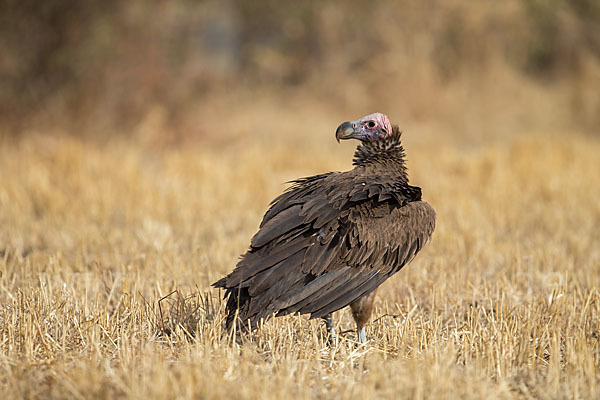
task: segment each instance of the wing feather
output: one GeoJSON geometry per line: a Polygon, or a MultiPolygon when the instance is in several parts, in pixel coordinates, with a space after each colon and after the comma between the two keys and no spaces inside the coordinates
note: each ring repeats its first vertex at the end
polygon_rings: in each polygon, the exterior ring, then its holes
{"type": "Polygon", "coordinates": [[[252,253],[247,257],[241,260],[236,268],[227,278],[227,287],[239,286],[243,281],[293,255],[303,248],[307,247],[310,242],[310,238],[297,238],[299,239],[286,243],[285,245],[279,246],[276,250],[264,257],[252,257],[252,253]]]}
{"type": "Polygon", "coordinates": [[[270,241],[286,233],[302,224],[303,220],[302,216],[300,214],[302,207],[301,205],[294,205],[285,209],[265,223],[259,231],[254,236],[251,240],[251,247],[258,248],[265,245],[270,241]]]}
{"type": "MultiPolygon", "coordinates": [[[[214,285],[227,289],[228,307],[237,307],[241,321],[250,321],[252,326],[256,326],[257,321],[273,314],[282,315],[295,312],[308,313],[314,318],[342,308],[360,297],[373,291],[386,279],[401,268],[417,253],[433,231],[435,213],[426,203],[409,199],[397,193],[393,182],[367,183],[364,178],[358,178],[350,172],[344,174],[336,173],[325,174],[294,181],[292,187],[274,200],[264,217],[259,230],[252,239],[250,249],[242,258],[231,274],[214,285]]],[[[232,320],[228,317],[228,327],[232,320]]]]}
{"type": "MultiPolygon", "coordinates": [[[[278,299],[275,305],[279,310],[284,310],[293,305],[299,304],[303,300],[311,297],[318,291],[322,290],[327,285],[331,284],[331,282],[350,272],[348,267],[343,267],[343,268],[320,275],[312,280],[306,285],[291,291],[284,297],[278,299]]],[[[286,310],[289,312],[294,312],[290,310],[286,310]]]]}
{"type": "Polygon", "coordinates": [[[318,310],[311,312],[311,319],[321,317],[330,313],[338,310],[346,306],[355,300],[370,293],[385,281],[390,276],[383,274],[376,274],[359,281],[361,283],[354,290],[345,292],[342,296],[338,296],[335,300],[330,302],[325,306],[318,310]]]}

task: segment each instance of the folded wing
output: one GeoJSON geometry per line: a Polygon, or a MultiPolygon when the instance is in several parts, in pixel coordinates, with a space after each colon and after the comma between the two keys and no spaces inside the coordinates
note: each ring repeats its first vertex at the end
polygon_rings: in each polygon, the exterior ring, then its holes
{"type": "Polygon", "coordinates": [[[371,292],[413,258],[431,236],[435,222],[435,213],[427,203],[420,201],[420,189],[412,186],[398,187],[397,183],[383,180],[373,184],[351,171],[346,173],[331,173],[298,180],[290,189],[274,200],[262,221],[260,229],[252,239],[250,249],[243,255],[233,272],[213,285],[226,289],[228,313],[227,324],[229,329],[237,315],[247,327],[254,327],[261,318],[292,313],[311,314],[311,318],[319,317],[342,308],[358,298],[371,292]]]}

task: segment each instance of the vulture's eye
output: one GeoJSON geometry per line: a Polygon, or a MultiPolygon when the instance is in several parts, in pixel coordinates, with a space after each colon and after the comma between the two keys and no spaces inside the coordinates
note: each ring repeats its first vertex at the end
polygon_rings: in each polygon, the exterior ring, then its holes
{"type": "Polygon", "coordinates": [[[374,128],[376,125],[374,121],[369,121],[368,120],[367,125],[369,128],[374,128]]]}

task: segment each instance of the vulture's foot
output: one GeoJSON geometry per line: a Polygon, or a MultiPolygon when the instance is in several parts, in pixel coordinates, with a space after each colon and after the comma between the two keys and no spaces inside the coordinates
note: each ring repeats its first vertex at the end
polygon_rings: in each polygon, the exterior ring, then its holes
{"type": "Polygon", "coordinates": [[[324,316],[323,317],[323,318],[325,322],[327,332],[327,336],[328,342],[330,346],[334,345],[337,340],[337,336],[334,329],[332,315],[331,313],[328,314],[324,316]]]}
{"type": "Polygon", "coordinates": [[[373,305],[377,290],[376,290],[356,300],[349,304],[351,308],[353,317],[355,321],[357,328],[357,338],[359,343],[362,344],[366,343],[366,331],[365,327],[369,320],[372,314],[373,309],[373,305]]]}
{"type": "Polygon", "coordinates": [[[358,342],[361,344],[365,344],[367,340],[366,335],[366,329],[363,325],[363,327],[357,329],[358,342]]]}

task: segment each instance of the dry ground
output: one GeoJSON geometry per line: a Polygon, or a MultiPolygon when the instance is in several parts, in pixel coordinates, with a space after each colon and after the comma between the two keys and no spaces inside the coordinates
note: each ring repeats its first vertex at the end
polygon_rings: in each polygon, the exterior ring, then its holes
{"type": "MultiPolygon", "coordinates": [[[[295,316],[268,321],[258,333],[236,341],[222,331],[223,308],[218,293],[208,285],[231,269],[248,244],[269,201],[284,188],[285,180],[320,172],[349,169],[353,144],[336,145],[333,135],[337,120],[311,122],[304,133],[293,127],[282,133],[272,127],[230,141],[224,138],[164,148],[117,140],[102,144],[59,136],[29,136],[0,146],[0,398],[372,398],[531,398],[592,398],[600,396],[599,314],[600,310],[600,141],[568,132],[537,133],[516,132],[505,139],[457,140],[437,134],[419,136],[418,131],[405,132],[405,142],[412,182],[422,187],[425,199],[438,211],[438,224],[432,243],[406,268],[382,286],[368,334],[370,341],[365,348],[356,347],[354,331],[343,333],[340,343],[330,350],[324,343],[322,323],[295,316]]],[[[335,315],[339,331],[354,328],[347,309],[335,315]]]]}

